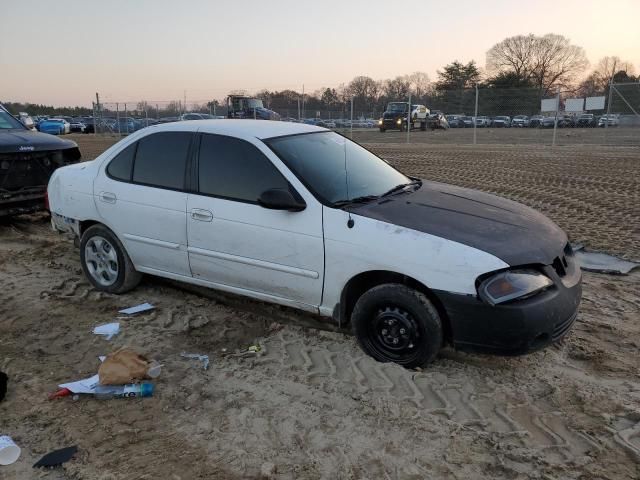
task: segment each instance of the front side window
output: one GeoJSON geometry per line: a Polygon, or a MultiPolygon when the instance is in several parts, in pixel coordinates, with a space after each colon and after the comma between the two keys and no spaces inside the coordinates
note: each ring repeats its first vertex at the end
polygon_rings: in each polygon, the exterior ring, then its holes
{"type": "Polygon", "coordinates": [[[321,132],[312,134],[294,135],[274,138],[264,141],[321,201],[331,204],[361,197],[382,195],[398,185],[407,183],[411,180],[384,161],[359,145],[333,132],[321,132]]]}
{"type": "Polygon", "coordinates": [[[150,135],[141,139],[138,143],[137,151],[135,157],[133,172],[133,182],[163,188],[179,190],[184,188],[186,164],[189,147],[192,136],[191,132],[163,132],[150,135]]]}
{"type": "Polygon", "coordinates": [[[203,134],[201,140],[198,166],[199,192],[205,194],[233,200],[255,203],[261,194],[268,189],[289,189],[288,182],[265,155],[253,145],[247,142],[236,138],[210,134],[203,134]]]}

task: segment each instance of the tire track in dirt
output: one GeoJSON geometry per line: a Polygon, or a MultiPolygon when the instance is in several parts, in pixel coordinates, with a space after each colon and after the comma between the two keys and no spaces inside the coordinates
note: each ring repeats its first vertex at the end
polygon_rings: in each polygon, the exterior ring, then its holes
{"type": "Polygon", "coordinates": [[[417,415],[436,415],[482,434],[489,434],[510,445],[545,452],[549,460],[558,463],[575,460],[590,452],[603,450],[601,441],[584,432],[574,430],[564,420],[564,413],[541,401],[527,398],[523,400],[517,392],[493,391],[485,385],[462,376],[451,376],[441,372],[409,371],[392,364],[378,363],[366,355],[346,351],[343,344],[308,345],[300,334],[278,333],[265,339],[263,343],[267,353],[257,363],[266,367],[275,367],[274,375],[300,377],[296,374],[301,372],[305,382],[327,392],[345,391],[370,397],[380,397],[403,404],[410,404],[415,407],[417,415]]]}

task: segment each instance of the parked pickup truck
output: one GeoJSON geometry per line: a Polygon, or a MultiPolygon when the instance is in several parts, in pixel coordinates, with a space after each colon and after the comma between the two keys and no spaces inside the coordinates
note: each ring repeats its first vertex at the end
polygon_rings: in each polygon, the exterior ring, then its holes
{"type": "Polygon", "coordinates": [[[0,104],[0,217],[4,216],[34,212],[45,208],[45,200],[46,186],[52,173],[56,168],[79,161],[80,153],[76,143],[30,129],[14,117],[0,104]]]}

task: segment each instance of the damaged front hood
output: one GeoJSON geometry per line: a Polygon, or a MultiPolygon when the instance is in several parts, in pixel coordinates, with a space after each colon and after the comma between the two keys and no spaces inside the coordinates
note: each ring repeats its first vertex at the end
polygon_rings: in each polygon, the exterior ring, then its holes
{"type": "Polygon", "coordinates": [[[561,253],[567,242],[566,234],[552,221],[537,211],[526,206],[500,197],[470,189],[424,180],[421,188],[413,192],[383,198],[375,202],[349,207],[352,213],[436,236],[470,246],[489,253],[511,265],[541,264],[548,265],[561,253]]]}
{"type": "Polygon", "coordinates": [[[22,153],[73,148],[77,148],[77,144],[69,140],[59,138],[55,136],[35,131],[23,130],[0,130],[0,153],[22,153]]]}

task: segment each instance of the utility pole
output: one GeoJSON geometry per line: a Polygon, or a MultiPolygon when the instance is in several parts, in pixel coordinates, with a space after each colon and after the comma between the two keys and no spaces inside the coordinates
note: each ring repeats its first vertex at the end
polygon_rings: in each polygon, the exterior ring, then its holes
{"type": "Polygon", "coordinates": [[[479,95],[478,86],[476,82],[475,89],[475,115],[473,119],[473,129],[474,127],[473,136],[473,144],[476,145],[477,139],[476,133],[477,129],[478,104],[478,99],[479,95]]]}
{"type": "Polygon", "coordinates": [[[305,115],[305,92],[304,83],[302,86],[302,116],[304,119],[305,115]]]}
{"type": "Polygon", "coordinates": [[[407,137],[406,142],[410,144],[410,133],[412,124],[411,119],[411,113],[412,115],[411,108],[411,92],[409,95],[408,109],[407,118],[407,137]]]}
{"type": "Polygon", "coordinates": [[[98,124],[98,119],[100,116],[99,111],[100,113],[100,108],[99,95],[97,91],[96,94],[96,107],[95,109],[93,123],[94,121],[94,135],[97,134],[98,124]]]}
{"type": "Polygon", "coordinates": [[[185,88],[183,95],[183,114],[186,113],[186,90],[185,88]]]}

